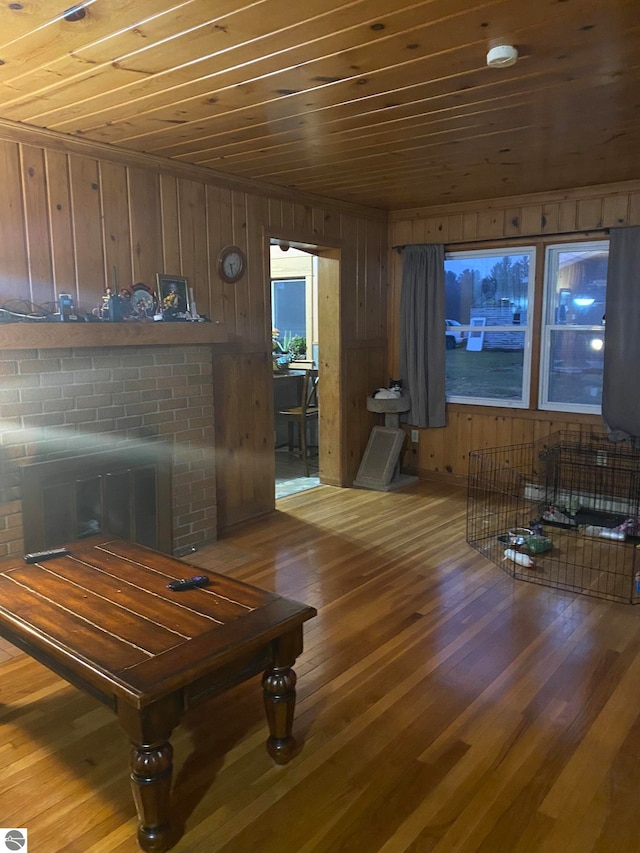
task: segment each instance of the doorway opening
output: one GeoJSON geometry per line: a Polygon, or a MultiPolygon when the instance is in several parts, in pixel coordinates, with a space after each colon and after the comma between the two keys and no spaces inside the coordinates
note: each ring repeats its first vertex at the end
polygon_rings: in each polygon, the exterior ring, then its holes
{"type": "Polygon", "coordinates": [[[302,248],[292,247],[285,241],[272,241],[270,247],[270,268],[274,418],[275,472],[275,499],[313,488],[320,484],[319,402],[311,393],[312,384],[319,366],[318,289],[318,272],[317,253],[302,248]]]}

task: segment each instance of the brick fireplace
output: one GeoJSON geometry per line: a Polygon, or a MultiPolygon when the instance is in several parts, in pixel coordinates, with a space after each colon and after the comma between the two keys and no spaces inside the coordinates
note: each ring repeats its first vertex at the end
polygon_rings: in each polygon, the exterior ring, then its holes
{"type": "Polygon", "coordinates": [[[31,463],[133,447],[149,442],[168,454],[171,470],[171,540],[174,553],[216,538],[213,392],[211,347],[206,345],[177,345],[0,350],[0,556],[24,552],[21,482],[21,468],[31,463]]]}

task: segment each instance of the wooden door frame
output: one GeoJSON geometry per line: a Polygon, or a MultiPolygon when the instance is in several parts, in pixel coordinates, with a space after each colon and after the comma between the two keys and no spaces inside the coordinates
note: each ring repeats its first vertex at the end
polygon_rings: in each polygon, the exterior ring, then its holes
{"type": "MultiPolygon", "coordinates": [[[[264,313],[269,326],[265,331],[265,340],[271,342],[271,301],[270,246],[274,240],[288,243],[290,247],[310,252],[318,257],[318,295],[319,379],[322,399],[318,429],[320,467],[319,472],[320,481],[324,484],[340,486],[345,485],[346,472],[344,447],[345,442],[342,413],[344,409],[344,384],[342,380],[342,323],[341,300],[341,246],[285,231],[264,230],[265,263],[267,272],[265,286],[265,304],[270,309],[264,313]]],[[[275,421],[275,415],[272,407],[271,414],[272,431],[275,421]]]]}

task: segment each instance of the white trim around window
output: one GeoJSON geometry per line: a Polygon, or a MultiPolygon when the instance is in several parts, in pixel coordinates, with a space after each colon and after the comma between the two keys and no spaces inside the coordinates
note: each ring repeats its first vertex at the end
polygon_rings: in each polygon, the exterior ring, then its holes
{"type": "MultiPolygon", "coordinates": [[[[447,402],[526,409],[530,403],[530,386],[536,252],[533,246],[520,246],[513,248],[491,249],[448,252],[445,256],[445,294],[447,320],[456,322],[454,329],[455,347],[447,348],[447,402]],[[526,277],[518,273],[526,269],[526,277]]],[[[451,339],[452,326],[446,330],[451,339]]]]}
{"type": "Polygon", "coordinates": [[[609,241],[569,242],[546,246],[540,359],[539,408],[543,410],[595,414],[601,414],[601,402],[605,331],[604,318],[609,241]]]}

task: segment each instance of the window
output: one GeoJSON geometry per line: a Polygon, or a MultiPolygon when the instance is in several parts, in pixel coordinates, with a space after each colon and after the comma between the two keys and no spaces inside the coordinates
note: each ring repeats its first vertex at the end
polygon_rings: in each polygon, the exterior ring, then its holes
{"type": "Polygon", "coordinates": [[[273,279],[272,284],[272,327],[278,329],[280,342],[283,343],[284,339],[296,336],[306,337],[306,279],[273,279]]]}
{"type": "Polygon", "coordinates": [[[445,258],[445,291],[446,393],[447,401],[526,408],[529,404],[531,337],[535,251],[532,247],[520,247],[515,251],[487,250],[448,253],[445,258]]]}
{"type": "Polygon", "coordinates": [[[545,270],[544,311],[541,348],[540,409],[600,413],[601,407],[604,348],[604,320],[608,254],[608,241],[549,246],[546,251],[545,270]]]}

